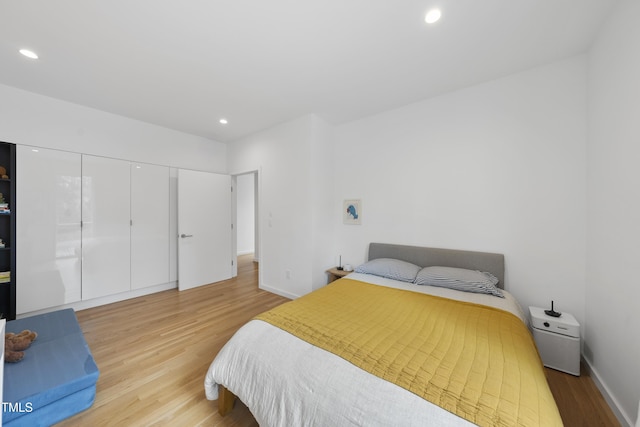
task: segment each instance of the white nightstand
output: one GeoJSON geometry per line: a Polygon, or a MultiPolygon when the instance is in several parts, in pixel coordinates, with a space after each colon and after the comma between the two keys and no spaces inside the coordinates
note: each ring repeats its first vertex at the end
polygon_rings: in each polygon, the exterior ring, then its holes
{"type": "Polygon", "coordinates": [[[529,307],[530,312],[533,335],[541,357],[545,366],[574,375],[580,376],[580,325],[572,315],[568,313],[564,313],[559,317],[553,317],[546,314],[543,308],[533,307],[529,307]]]}

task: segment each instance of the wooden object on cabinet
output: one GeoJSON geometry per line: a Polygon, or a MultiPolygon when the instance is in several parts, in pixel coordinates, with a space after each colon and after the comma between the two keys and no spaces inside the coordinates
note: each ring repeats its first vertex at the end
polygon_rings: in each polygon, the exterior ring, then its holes
{"type": "Polygon", "coordinates": [[[329,277],[328,278],[328,283],[332,283],[334,281],[347,275],[353,271],[347,271],[340,269],[337,268],[339,267],[334,267],[332,268],[331,268],[326,271],[329,277]]]}

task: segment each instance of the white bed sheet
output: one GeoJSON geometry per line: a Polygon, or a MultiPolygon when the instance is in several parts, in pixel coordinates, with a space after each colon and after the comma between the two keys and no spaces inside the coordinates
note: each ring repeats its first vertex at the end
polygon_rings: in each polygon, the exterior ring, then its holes
{"type": "MultiPolygon", "coordinates": [[[[440,426],[469,426],[473,424],[441,408],[394,384],[376,377],[333,354],[310,344],[278,328],[260,320],[252,320],[238,330],[218,354],[207,372],[204,383],[207,400],[218,399],[218,383],[223,385],[245,403],[261,426],[387,426],[392,425],[415,426],[435,425],[440,426]]],[[[515,299],[506,291],[504,299],[486,295],[468,293],[428,286],[420,286],[353,272],[349,278],[379,285],[433,294],[460,300],[485,304],[510,311],[526,322],[526,317],[515,299]]]]}
{"type": "Polygon", "coordinates": [[[351,279],[357,280],[373,284],[416,292],[448,298],[461,301],[484,305],[504,310],[510,312],[520,318],[524,323],[528,325],[528,318],[515,298],[508,291],[502,290],[505,298],[496,297],[492,295],[459,291],[447,288],[424,285],[416,285],[412,283],[398,281],[368,274],[356,273],[352,273],[346,276],[351,279]]]}

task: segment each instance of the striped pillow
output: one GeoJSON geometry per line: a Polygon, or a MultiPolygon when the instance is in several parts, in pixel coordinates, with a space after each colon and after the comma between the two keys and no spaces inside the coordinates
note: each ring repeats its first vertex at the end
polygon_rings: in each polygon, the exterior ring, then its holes
{"type": "Polygon", "coordinates": [[[357,267],[355,272],[369,274],[406,282],[413,282],[415,279],[417,274],[421,267],[405,261],[387,258],[379,258],[367,262],[357,267]]]}
{"type": "Polygon", "coordinates": [[[430,267],[426,267],[419,271],[414,283],[420,285],[427,285],[448,288],[466,292],[482,293],[504,298],[502,291],[496,286],[499,280],[490,273],[472,270],[458,268],[435,266],[430,267]]]}

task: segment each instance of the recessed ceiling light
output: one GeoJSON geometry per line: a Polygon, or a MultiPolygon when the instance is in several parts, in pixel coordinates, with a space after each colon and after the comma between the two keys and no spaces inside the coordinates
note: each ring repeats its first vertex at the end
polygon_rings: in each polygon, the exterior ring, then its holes
{"type": "Polygon", "coordinates": [[[224,118],[221,118],[219,121],[220,124],[226,125],[228,122],[228,120],[224,118]]]}
{"type": "Polygon", "coordinates": [[[425,16],[425,22],[429,24],[432,24],[438,21],[441,17],[441,11],[438,9],[433,9],[429,11],[428,11],[426,15],[425,16]]]}
{"type": "Polygon", "coordinates": [[[20,49],[19,52],[23,55],[31,59],[38,59],[38,55],[32,51],[27,49],[20,49]]]}

